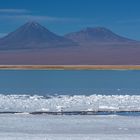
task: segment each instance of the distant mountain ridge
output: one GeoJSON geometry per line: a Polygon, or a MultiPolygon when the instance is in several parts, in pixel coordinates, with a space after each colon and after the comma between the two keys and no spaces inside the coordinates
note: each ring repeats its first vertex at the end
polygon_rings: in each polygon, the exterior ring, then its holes
{"type": "Polygon", "coordinates": [[[113,43],[119,43],[117,42],[121,43],[130,42],[135,42],[135,40],[129,39],[118,35],[114,33],[110,30],[106,28],[102,27],[97,27],[93,28],[90,27],[86,28],[80,31],[70,33],[65,35],[65,37],[74,41],[81,44],[84,43],[111,43],[115,42],[113,43]]]}
{"type": "Polygon", "coordinates": [[[36,22],[28,22],[19,28],[15,31],[10,33],[6,36],[0,39],[0,50],[3,49],[9,50],[14,49],[37,49],[53,47],[60,47],[65,46],[65,47],[69,46],[73,46],[78,45],[72,41],[71,40],[61,36],[57,35],[54,33],[53,33],[41,25],[36,22]]]}
{"type": "Polygon", "coordinates": [[[40,49],[53,48],[57,48],[61,47],[62,48],[71,47],[75,47],[80,45],[84,45],[85,46],[91,44],[91,45],[96,44],[115,43],[122,43],[120,44],[127,43],[136,43],[137,41],[120,36],[114,33],[110,30],[106,28],[102,27],[98,27],[94,28],[89,27],[77,32],[73,32],[65,35],[63,36],[58,35],[50,31],[43,26],[36,22],[29,22],[20,27],[15,31],[10,33],[6,36],[0,39],[0,50],[16,50],[21,49],[19,50],[26,49],[40,49]]]}

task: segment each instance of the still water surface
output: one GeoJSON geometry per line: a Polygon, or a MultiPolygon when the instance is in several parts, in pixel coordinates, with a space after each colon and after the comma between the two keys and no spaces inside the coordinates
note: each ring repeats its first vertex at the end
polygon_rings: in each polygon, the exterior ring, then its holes
{"type": "Polygon", "coordinates": [[[28,94],[35,95],[33,94],[44,95],[53,95],[57,94],[57,95],[61,94],[72,95],[78,94],[76,95],[82,94],[86,95],[95,94],[102,94],[106,95],[119,94],[130,94],[128,95],[135,94],[140,95],[140,70],[0,70],[0,94],[28,94]]]}

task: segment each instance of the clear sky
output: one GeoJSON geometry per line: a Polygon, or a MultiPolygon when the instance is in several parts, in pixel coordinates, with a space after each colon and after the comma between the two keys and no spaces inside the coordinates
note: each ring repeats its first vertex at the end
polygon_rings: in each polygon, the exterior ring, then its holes
{"type": "Polygon", "coordinates": [[[37,21],[52,31],[58,34],[62,35],[66,33],[79,30],[86,27],[104,26],[121,35],[134,39],[140,40],[140,0],[0,0],[0,37],[14,30],[21,25],[28,21],[37,21]]]}

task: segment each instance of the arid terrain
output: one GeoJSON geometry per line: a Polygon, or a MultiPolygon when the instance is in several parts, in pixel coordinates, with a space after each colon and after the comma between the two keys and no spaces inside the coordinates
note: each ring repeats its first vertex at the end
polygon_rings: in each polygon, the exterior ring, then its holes
{"type": "Polygon", "coordinates": [[[21,70],[19,69],[32,70],[38,69],[45,70],[140,70],[140,65],[0,65],[0,69],[2,70],[2,69],[21,70]]]}

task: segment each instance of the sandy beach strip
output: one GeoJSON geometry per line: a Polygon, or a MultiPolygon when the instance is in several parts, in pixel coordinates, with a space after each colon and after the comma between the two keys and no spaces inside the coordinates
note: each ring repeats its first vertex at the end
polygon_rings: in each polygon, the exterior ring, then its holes
{"type": "Polygon", "coordinates": [[[7,69],[14,70],[140,70],[140,65],[0,65],[0,70],[9,70],[7,69]]]}

